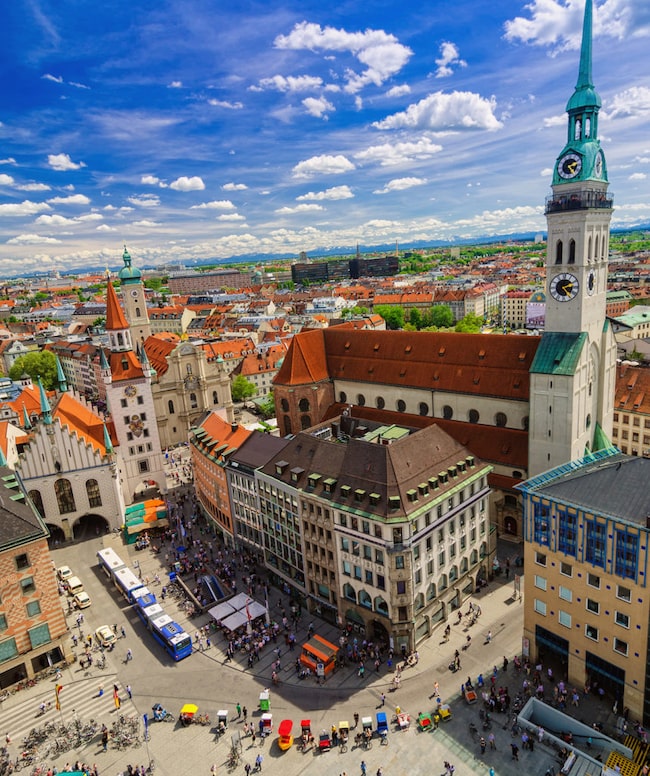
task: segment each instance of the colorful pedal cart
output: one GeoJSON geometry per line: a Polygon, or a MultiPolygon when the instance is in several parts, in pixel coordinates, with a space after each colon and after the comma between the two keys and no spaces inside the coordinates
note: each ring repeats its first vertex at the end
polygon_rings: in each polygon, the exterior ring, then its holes
{"type": "Polygon", "coordinates": [[[272,734],[273,731],[272,714],[267,712],[262,714],[260,722],[260,732],[263,737],[266,737],[272,734]]]}
{"type": "Polygon", "coordinates": [[[267,689],[260,693],[259,698],[259,710],[263,712],[270,712],[270,691],[267,689]]]}
{"type": "Polygon", "coordinates": [[[282,720],[278,728],[278,733],[279,737],[278,741],[278,745],[281,750],[285,751],[291,747],[293,743],[293,737],[291,733],[293,724],[291,720],[286,719],[282,720]]]}

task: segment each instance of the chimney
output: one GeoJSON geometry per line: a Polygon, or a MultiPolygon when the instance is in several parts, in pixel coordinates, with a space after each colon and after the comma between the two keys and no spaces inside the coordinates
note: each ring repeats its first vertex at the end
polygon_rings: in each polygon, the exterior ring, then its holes
{"type": "Polygon", "coordinates": [[[234,420],[231,424],[231,432],[234,433],[236,432],[238,427],[238,423],[235,421],[234,420]]]}

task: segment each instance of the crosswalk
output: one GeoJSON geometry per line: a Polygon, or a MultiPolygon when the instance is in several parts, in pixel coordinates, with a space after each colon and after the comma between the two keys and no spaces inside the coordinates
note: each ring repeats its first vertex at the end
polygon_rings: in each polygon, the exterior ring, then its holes
{"type": "MultiPolygon", "coordinates": [[[[9,748],[14,750],[13,755],[19,754],[24,740],[33,728],[42,728],[48,723],[69,724],[77,719],[84,726],[92,719],[100,726],[105,723],[109,729],[119,714],[129,717],[137,715],[137,711],[126,690],[117,680],[116,675],[108,672],[96,676],[85,675],[75,663],[72,668],[64,671],[60,680],[43,680],[34,687],[19,692],[3,701],[0,711],[0,740],[7,735],[11,741],[9,748]],[[117,683],[120,705],[118,711],[114,697],[114,683],[117,683]],[[59,694],[60,710],[56,709],[56,685],[62,686],[59,694]],[[48,704],[46,711],[41,714],[40,707],[42,703],[48,704]]],[[[84,758],[84,751],[68,753],[67,759],[84,758]]],[[[98,738],[84,747],[97,752],[98,738]]]]}

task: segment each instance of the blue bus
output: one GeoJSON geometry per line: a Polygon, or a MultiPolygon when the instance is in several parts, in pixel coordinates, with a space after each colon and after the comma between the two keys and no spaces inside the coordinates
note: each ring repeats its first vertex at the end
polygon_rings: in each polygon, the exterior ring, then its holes
{"type": "Polygon", "coordinates": [[[116,587],[129,602],[133,603],[135,599],[134,594],[136,591],[143,587],[143,582],[126,566],[113,571],[112,578],[116,587]]]}
{"type": "Polygon", "coordinates": [[[172,620],[167,614],[163,614],[151,621],[151,627],[153,636],[166,650],[176,662],[192,654],[192,641],[191,636],[184,632],[180,625],[172,620]]]}
{"type": "Polygon", "coordinates": [[[142,586],[132,592],[133,601],[136,606],[144,608],[151,606],[157,602],[156,595],[145,586],[142,586]]]}
{"type": "Polygon", "coordinates": [[[108,578],[112,578],[115,571],[122,568],[126,565],[112,548],[109,547],[98,551],[97,554],[100,566],[108,578]]]}
{"type": "Polygon", "coordinates": [[[135,606],[136,612],[139,617],[149,630],[151,630],[151,621],[166,613],[160,604],[156,603],[146,606],[142,606],[140,602],[138,601],[135,606]]]}
{"type": "Polygon", "coordinates": [[[157,602],[156,597],[121,559],[111,547],[97,552],[99,563],[102,569],[120,592],[135,608],[137,614],[157,641],[162,645],[174,660],[178,661],[192,654],[192,643],[191,636],[184,632],[179,624],[173,621],[157,602]]]}

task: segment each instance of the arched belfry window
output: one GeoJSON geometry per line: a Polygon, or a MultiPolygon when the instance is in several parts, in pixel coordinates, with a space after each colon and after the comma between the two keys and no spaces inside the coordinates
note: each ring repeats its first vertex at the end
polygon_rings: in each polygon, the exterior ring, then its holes
{"type": "Polygon", "coordinates": [[[574,239],[571,239],[569,245],[569,253],[568,264],[575,264],[576,252],[576,244],[574,239]]]}
{"type": "Polygon", "coordinates": [[[135,310],[136,317],[141,317],[141,311],[139,307],[136,307],[135,310]]]}
{"type": "Polygon", "coordinates": [[[563,244],[561,240],[558,240],[556,244],[555,264],[562,264],[563,256],[563,244]]]}
{"type": "Polygon", "coordinates": [[[591,260],[593,256],[592,251],[592,238],[593,237],[589,236],[588,241],[588,245],[587,260],[591,260]]]}
{"type": "Polygon", "coordinates": [[[599,235],[596,235],[595,240],[595,249],[594,254],[596,258],[599,258],[599,235]]]}

